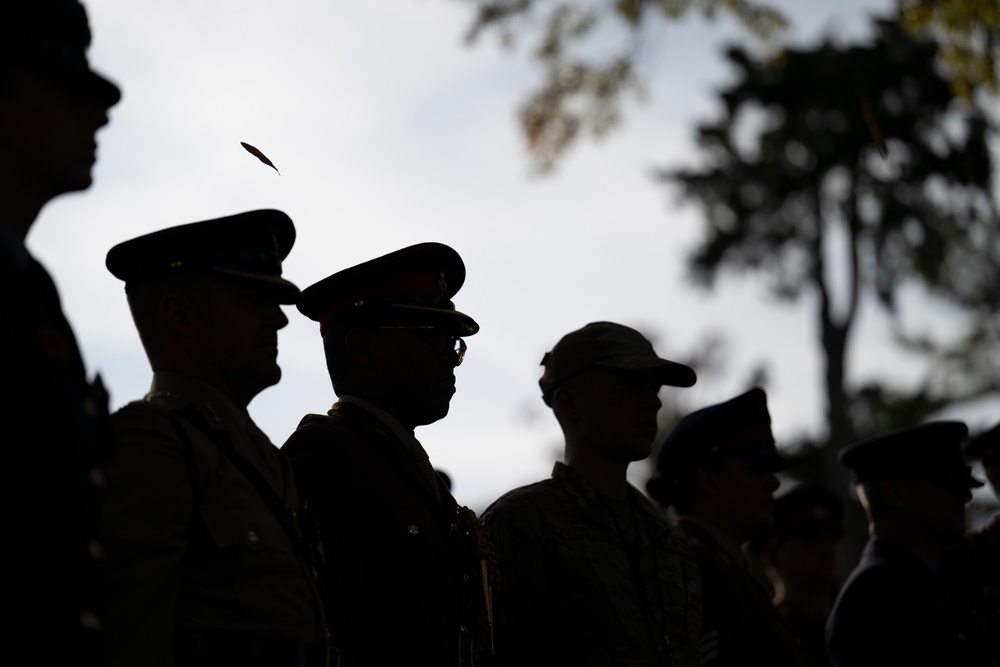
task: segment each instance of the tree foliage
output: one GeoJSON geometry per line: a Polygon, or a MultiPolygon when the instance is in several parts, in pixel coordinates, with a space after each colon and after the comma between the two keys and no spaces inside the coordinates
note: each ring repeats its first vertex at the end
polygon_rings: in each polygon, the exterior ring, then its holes
{"type": "Polygon", "coordinates": [[[637,63],[643,30],[658,20],[676,20],[696,12],[710,19],[719,14],[731,16],[753,36],[766,44],[775,44],[786,25],[784,17],[776,10],[762,3],[748,0],[464,0],[475,8],[475,17],[466,38],[472,43],[484,33],[496,32],[504,44],[511,45],[518,39],[535,41],[531,51],[543,70],[543,82],[520,107],[518,114],[525,142],[536,167],[542,171],[548,171],[580,135],[602,136],[619,122],[623,95],[628,92],[641,93],[641,83],[637,63]]]}
{"type": "Polygon", "coordinates": [[[988,117],[973,106],[957,105],[949,80],[939,72],[935,42],[914,39],[894,21],[877,21],[877,34],[870,44],[842,48],[828,42],[807,50],[787,50],[775,61],[757,60],[741,48],[732,48],[726,56],[738,71],[738,81],[720,93],[723,117],[697,129],[704,162],[700,168],[673,170],[662,175],[705,211],[705,234],[690,258],[690,273],[702,285],[710,286],[720,273],[752,271],[766,276],[775,295],[793,300],[807,293],[816,297],[816,315],[824,357],[829,441],[845,445],[860,430],[880,430],[895,419],[912,423],[954,400],[1000,391],[1000,228],[988,139],[994,132],[988,117]],[[851,389],[847,381],[847,350],[861,301],[867,292],[895,318],[901,340],[937,361],[922,387],[906,389],[877,383],[851,389]],[[962,333],[945,338],[906,328],[899,295],[914,289],[946,299],[962,333]],[[884,160],[874,149],[872,132],[885,136],[888,154],[884,160]],[[865,122],[865,105],[873,112],[877,127],[865,122]],[[830,250],[838,242],[843,252],[830,250]]]}
{"type": "Polygon", "coordinates": [[[939,59],[949,74],[955,94],[966,99],[970,98],[975,90],[982,89],[995,96],[1000,92],[1000,71],[997,66],[1000,55],[1000,4],[994,0],[899,0],[899,21],[913,35],[927,34],[940,43],[939,59]]]}

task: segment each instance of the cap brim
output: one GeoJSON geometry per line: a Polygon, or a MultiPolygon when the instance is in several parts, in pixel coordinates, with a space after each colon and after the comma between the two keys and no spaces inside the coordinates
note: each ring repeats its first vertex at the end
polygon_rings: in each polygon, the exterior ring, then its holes
{"type": "Polygon", "coordinates": [[[388,306],[392,309],[404,310],[412,313],[430,317],[451,328],[453,334],[461,336],[470,336],[476,334],[480,328],[477,322],[467,315],[459,311],[419,305],[394,303],[388,306]]]}
{"type": "Polygon", "coordinates": [[[624,370],[658,370],[662,384],[667,386],[688,387],[693,386],[696,382],[697,377],[693,369],[685,365],[648,355],[636,355],[634,356],[619,356],[594,363],[594,366],[624,370]]]}
{"type": "Polygon", "coordinates": [[[297,302],[300,294],[299,287],[279,276],[241,271],[224,267],[214,267],[213,272],[226,276],[239,279],[240,281],[249,282],[274,293],[280,304],[293,304],[297,302]]]}

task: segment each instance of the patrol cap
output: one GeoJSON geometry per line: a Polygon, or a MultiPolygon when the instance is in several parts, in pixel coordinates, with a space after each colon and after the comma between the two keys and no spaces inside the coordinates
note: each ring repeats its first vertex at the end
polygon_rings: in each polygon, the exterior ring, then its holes
{"type": "Polygon", "coordinates": [[[466,273],[464,263],[458,253],[450,247],[440,243],[428,242],[407,247],[337,272],[304,289],[297,306],[302,314],[319,323],[323,332],[329,324],[348,320],[352,322],[373,321],[397,322],[410,321],[432,322],[447,328],[456,336],[469,336],[478,332],[479,326],[471,317],[456,310],[452,299],[464,283],[466,273]]]}
{"type": "Polygon", "coordinates": [[[1000,422],[988,430],[979,434],[976,436],[967,440],[965,444],[965,453],[967,458],[975,460],[982,460],[985,462],[991,458],[995,458],[1000,451],[1000,422]]]}
{"type": "Polygon", "coordinates": [[[108,108],[117,103],[122,95],[119,88],[108,80],[90,69],[86,54],[92,37],[84,7],[76,0],[4,0],[0,5],[0,63],[5,67],[13,66],[36,73],[56,83],[75,96],[92,100],[108,108]]]}
{"type": "Polygon", "coordinates": [[[562,337],[549,353],[544,354],[541,364],[545,369],[539,383],[543,396],[547,399],[557,387],[570,377],[592,367],[626,370],[657,370],[663,385],[689,387],[696,383],[696,374],[690,367],[658,357],[649,341],[635,329],[611,322],[593,322],[562,337]]]}
{"type": "Polygon", "coordinates": [[[754,540],[756,548],[762,551],[772,550],[788,539],[806,536],[823,531],[827,531],[838,537],[844,535],[843,514],[843,505],[835,493],[825,486],[812,483],[800,483],[787,492],[775,497],[773,509],[774,522],[770,528],[754,540]]]}
{"type": "Polygon", "coordinates": [[[107,253],[106,264],[109,271],[124,282],[127,292],[140,285],[159,280],[194,273],[201,273],[253,283],[261,287],[273,288],[281,303],[294,303],[300,292],[295,285],[281,277],[282,261],[289,253],[296,237],[292,220],[282,211],[264,209],[167,228],[116,245],[107,253]]]}
{"type": "Polygon", "coordinates": [[[965,424],[957,421],[935,421],[880,434],[851,444],[841,450],[837,457],[845,467],[852,469],[858,482],[874,481],[897,473],[910,473],[950,486],[972,488],[984,485],[972,476],[970,466],[966,465],[963,457],[962,446],[968,432],[965,424]]]}
{"type": "Polygon", "coordinates": [[[787,468],[789,464],[777,451],[770,426],[771,422],[764,389],[754,388],[728,401],[703,408],[684,416],[665,438],[658,449],[657,466],[662,476],[675,478],[688,473],[700,464],[719,458],[735,458],[765,461],[774,472],[787,468]]]}

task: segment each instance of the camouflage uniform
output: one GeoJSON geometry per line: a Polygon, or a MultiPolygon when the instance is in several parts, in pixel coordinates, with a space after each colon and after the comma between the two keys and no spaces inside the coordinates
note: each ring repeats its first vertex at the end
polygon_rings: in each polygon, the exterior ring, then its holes
{"type": "Polygon", "coordinates": [[[701,664],[723,667],[729,665],[761,665],[795,667],[803,665],[796,638],[771,602],[773,592],[758,562],[720,531],[701,521],[685,515],[679,523],[694,549],[703,583],[704,626],[701,664]]]}
{"type": "Polygon", "coordinates": [[[627,503],[598,495],[572,468],[557,462],[552,478],[505,494],[484,513],[483,519],[498,556],[501,582],[495,594],[497,657],[506,665],[698,665],[700,629],[700,584],[693,554],[661,514],[635,487],[628,487],[627,503]]]}

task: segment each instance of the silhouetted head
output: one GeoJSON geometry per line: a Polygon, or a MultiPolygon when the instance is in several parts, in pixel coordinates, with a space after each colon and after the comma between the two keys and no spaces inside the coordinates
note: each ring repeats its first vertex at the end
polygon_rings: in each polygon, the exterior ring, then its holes
{"type": "Polygon", "coordinates": [[[936,545],[943,545],[949,538],[960,537],[964,530],[964,506],[971,498],[971,489],[983,485],[971,475],[971,469],[964,461],[962,448],[967,435],[966,424],[955,421],[937,421],[902,429],[864,439],[842,449],[838,456],[842,464],[853,471],[861,499],[876,532],[881,532],[884,527],[903,531],[904,536],[936,545]]]}
{"type": "Polygon", "coordinates": [[[541,361],[544,371],[539,383],[545,403],[552,407],[566,437],[567,457],[572,466],[575,455],[587,456],[592,462],[628,463],[646,458],[657,433],[657,414],[661,404],[657,394],[663,385],[689,387],[697,381],[694,371],[687,366],[658,357],[650,342],[635,329],[611,322],[594,322],[563,336],[541,361]]]}
{"type": "Polygon", "coordinates": [[[788,467],[788,463],[776,450],[764,389],[755,388],[728,401],[701,409],[685,416],[666,437],[657,450],[657,474],[647,485],[650,494],[663,505],[672,505],[682,514],[690,513],[705,519],[710,519],[741,543],[773,522],[773,493],[779,485],[775,473],[788,467]]]}
{"type": "Polygon", "coordinates": [[[108,269],[124,283],[133,317],[154,371],[176,371],[197,377],[219,388],[245,406],[258,392],[280,380],[280,369],[277,363],[277,333],[288,321],[278,305],[296,302],[299,288],[281,277],[281,262],[288,255],[295,238],[294,226],[286,214],[275,210],[258,210],[221,218],[172,227],[124,242],[109,250],[106,261],[108,269]]]}
{"type": "Polygon", "coordinates": [[[454,368],[462,362],[466,347],[463,337],[474,335],[480,327],[470,316],[456,310],[452,299],[465,282],[465,265],[456,251],[441,243],[423,243],[404,248],[340,271],[304,289],[297,308],[306,316],[320,323],[329,373],[336,393],[354,395],[376,404],[410,428],[438,421],[447,414],[455,386],[454,368]]]}
{"type": "Polygon", "coordinates": [[[90,68],[86,53],[91,41],[91,35],[84,7],[76,0],[5,0],[0,6],[0,66],[7,79],[12,71],[24,71],[48,79],[76,98],[91,100],[106,109],[117,103],[121,96],[120,89],[90,68]]]}

